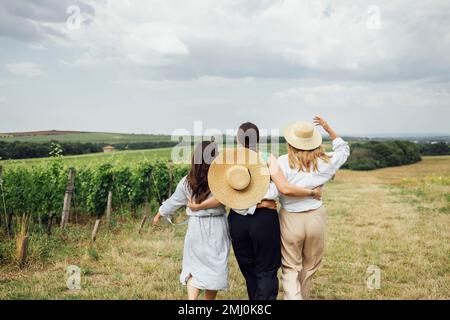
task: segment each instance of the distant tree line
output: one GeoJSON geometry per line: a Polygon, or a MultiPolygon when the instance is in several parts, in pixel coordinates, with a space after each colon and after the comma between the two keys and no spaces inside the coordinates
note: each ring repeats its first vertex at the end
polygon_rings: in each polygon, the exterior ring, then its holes
{"type": "Polygon", "coordinates": [[[178,142],[170,141],[155,141],[151,142],[141,142],[127,143],[123,143],[113,144],[114,147],[119,150],[131,150],[150,149],[163,148],[172,147],[178,144],[178,142]]]}
{"type": "Polygon", "coordinates": [[[450,155],[450,148],[448,144],[444,142],[440,142],[436,143],[424,143],[419,145],[420,147],[420,153],[423,155],[450,155]]]}
{"type": "MultiPolygon", "coordinates": [[[[420,155],[450,155],[450,149],[448,144],[444,142],[434,143],[424,143],[418,144],[407,141],[371,141],[367,142],[357,142],[351,143],[352,153],[346,165],[347,168],[355,170],[369,170],[379,168],[408,164],[420,161],[420,155]]],[[[52,147],[52,143],[57,143],[61,147],[63,155],[76,155],[103,152],[104,143],[59,142],[53,141],[45,143],[25,142],[16,141],[12,142],[6,142],[0,141],[0,159],[20,159],[48,157],[52,147]]],[[[150,149],[172,147],[179,143],[174,141],[151,141],[145,142],[122,143],[112,144],[117,150],[127,150],[150,149]]],[[[280,143],[284,143],[284,138],[280,138],[280,143]]]]}
{"type": "MultiPolygon", "coordinates": [[[[63,152],[63,155],[77,155],[102,152],[105,145],[104,143],[92,143],[70,142],[61,142],[53,141],[44,143],[24,142],[17,141],[11,142],[6,142],[0,141],[0,159],[6,160],[7,159],[18,159],[37,158],[48,157],[50,152],[52,149],[52,143],[57,143],[61,148],[63,152]]],[[[113,144],[117,150],[126,150],[149,149],[171,147],[177,144],[176,142],[168,141],[155,141],[153,142],[145,142],[125,143],[113,144]]]]}
{"type": "Polygon", "coordinates": [[[407,141],[385,141],[381,142],[377,141],[372,141],[368,142],[351,144],[351,154],[347,162],[343,167],[353,170],[371,170],[379,168],[398,166],[415,163],[421,161],[420,146],[414,143],[407,141]]]}

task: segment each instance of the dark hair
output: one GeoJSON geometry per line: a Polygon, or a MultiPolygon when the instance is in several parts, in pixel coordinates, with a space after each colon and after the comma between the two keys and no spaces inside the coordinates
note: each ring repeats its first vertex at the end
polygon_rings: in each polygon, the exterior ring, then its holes
{"type": "Polygon", "coordinates": [[[211,141],[203,141],[196,146],[192,160],[191,168],[186,178],[186,182],[192,193],[192,198],[195,202],[199,203],[203,201],[209,196],[210,192],[208,184],[208,171],[211,163],[218,154],[218,148],[216,143],[211,141]]]}
{"type": "Polygon", "coordinates": [[[256,151],[260,138],[260,135],[258,127],[254,124],[250,122],[246,122],[246,123],[241,124],[238,130],[237,136],[237,140],[240,144],[246,148],[256,151]]]}

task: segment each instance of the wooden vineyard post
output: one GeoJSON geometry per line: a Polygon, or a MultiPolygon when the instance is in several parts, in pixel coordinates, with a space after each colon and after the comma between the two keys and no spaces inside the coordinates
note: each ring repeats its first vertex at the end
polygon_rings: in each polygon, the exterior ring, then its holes
{"type": "Polygon", "coordinates": [[[65,193],[64,203],[61,222],[61,228],[64,228],[66,224],[67,224],[69,220],[70,210],[71,200],[73,192],[75,175],[75,169],[70,167],[69,172],[69,176],[67,186],[65,193]]]}
{"type": "Polygon", "coordinates": [[[144,203],[144,214],[142,218],[138,232],[140,235],[141,233],[143,228],[148,218],[149,212],[149,205],[150,191],[150,187],[152,180],[152,173],[150,172],[148,176],[148,180],[149,186],[147,189],[146,193],[146,197],[144,203]]]}
{"type": "Polygon", "coordinates": [[[168,198],[170,198],[172,194],[173,176],[173,162],[174,161],[170,160],[168,162],[168,173],[169,177],[168,194],[168,198]]]}
{"type": "Polygon", "coordinates": [[[19,265],[21,268],[25,264],[27,251],[28,243],[28,236],[26,235],[21,239],[18,250],[18,257],[19,265]]]}
{"type": "Polygon", "coordinates": [[[28,242],[28,233],[29,229],[30,217],[25,215],[23,215],[19,220],[19,227],[18,232],[16,236],[16,257],[19,264],[19,266],[21,269],[24,265],[26,261],[28,242]]]}
{"type": "Polygon", "coordinates": [[[96,239],[100,223],[100,219],[97,219],[96,221],[93,229],[91,239],[93,243],[96,239]]]}
{"type": "Polygon", "coordinates": [[[52,213],[50,213],[48,218],[47,227],[47,235],[51,235],[52,230],[51,232],[52,227],[54,214],[52,213]]]}
{"type": "MultiPolygon", "coordinates": [[[[3,167],[4,166],[0,165],[0,188],[1,196],[0,200],[1,202],[1,206],[0,204],[1,211],[4,215],[4,220],[3,224],[5,225],[6,232],[7,230],[8,237],[11,237],[11,225],[12,213],[8,218],[8,212],[7,214],[5,199],[3,185],[3,167]]],[[[0,213],[0,227],[2,224],[1,214],[0,213]]]]}
{"type": "Polygon", "coordinates": [[[13,222],[12,224],[13,216],[13,211],[10,211],[7,216],[7,228],[8,236],[11,237],[12,237],[13,233],[13,222]]]}
{"type": "Polygon", "coordinates": [[[114,192],[110,191],[108,193],[107,203],[106,212],[106,220],[108,227],[111,227],[111,220],[112,202],[112,197],[113,193],[114,192]]]}
{"type": "MultiPolygon", "coordinates": [[[[3,197],[4,197],[3,192],[3,182],[2,178],[3,174],[3,167],[4,166],[0,165],[0,184],[1,188],[0,192],[2,193],[1,196],[2,197],[1,201],[1,205],[2,213],[4,210],[4,215],[5,221],[4,223],[6,228],[7,225],[7,220],[6,222],[7,217],[6,212],[6,208],[4,208],[3,197]]],[[[3,223],[2,222],[2,217],[0,213],[0,227],[3,223]]]]}
{"type": "Polygon", "coordinates": [[[148,215],[146,214],[145,213],[141,221],[140,226],[138,233],[141,234],[143,227],[145,223],[148,218],[148,215]]]}

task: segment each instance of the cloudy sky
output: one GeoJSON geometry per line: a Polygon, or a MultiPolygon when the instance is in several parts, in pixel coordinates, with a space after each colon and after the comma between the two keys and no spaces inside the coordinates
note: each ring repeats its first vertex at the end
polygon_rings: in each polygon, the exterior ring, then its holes
{"type": "Polygon", "coordinates": [[[358,0],[191,0],[1,0],[0,5],[0,132],[56,129],[145,133],[169,133],[178,128],[193,130],[194,120],[202,120],[204,128],[234,128],[243,121],[252,121],[265,128],[280,128],[295,120],[308,120],[319,113],[344,134],[371,134],[450,133],[450,0],[372,0],[368,1],[358,0]]]}

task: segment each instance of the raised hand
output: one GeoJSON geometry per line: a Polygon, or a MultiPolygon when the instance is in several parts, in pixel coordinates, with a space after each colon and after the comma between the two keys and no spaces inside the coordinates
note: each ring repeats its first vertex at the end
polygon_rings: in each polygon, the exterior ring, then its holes
{"type": "Polygon", "coordinates": [[[322,126],[323,129],[327,131],[331,128],[329,126],[327,122],[328,121],[325,121],[322,117],[318,116],[315,116],[313,120],[314,123],[319,126],[322,126]]]}
{"type": "Polygon", "coordinates": [[[337,139],[337,135],[334,131],[329,125],[323,118],[319,116],[315,116],[313,120],[313,122],[317,125],[322,127],[329,135],[331,139],[332,140],[334,140],[336,137],[337,139]]]}

